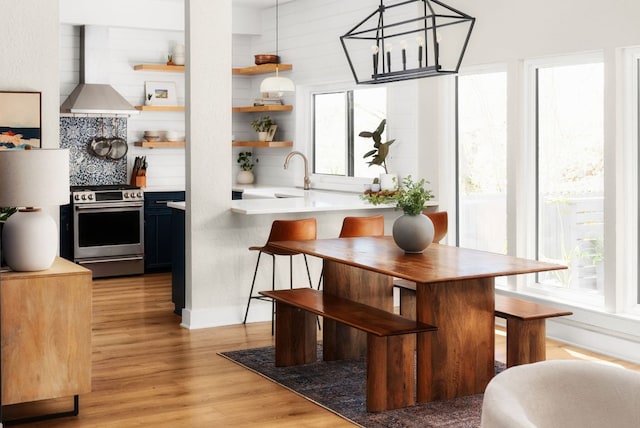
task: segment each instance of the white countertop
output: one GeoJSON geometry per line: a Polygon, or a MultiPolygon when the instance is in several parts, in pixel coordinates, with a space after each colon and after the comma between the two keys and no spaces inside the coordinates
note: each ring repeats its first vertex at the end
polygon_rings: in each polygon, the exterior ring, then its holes
{"type": "Polygon", "coordinates": [[[393,208],[389,206],[375,206],[360,199],[359,194],[317,190],[304,190],[292,188],[263,188],[259,189],[248,189],[243,192],[243,199],[232,201],[231,208],[232,212],[246,215],[263,214],[309,212],[353,210],[380,208],[393,208]]]}
{"type": "MultiPolygon", "coordinates": [[[[243,200],[232,200],[230,210],[235,213],[247,215],[284,213],[296,213],[330,211],[343,211],[377,209],[394,209],[394,205],[374,205],[361,199],[358,193],[354,193],[324,190],[310,190],[306,191],[299,188],[283,187],[262,187],[250,189],[246,187],[243,192],[243,200]]],[[[185,210],[185,202],[168,202],[167,206],[176,209],[185,210]]],[[[438,206],[437,202],[429,201],[426,206],[438,206]]]]}

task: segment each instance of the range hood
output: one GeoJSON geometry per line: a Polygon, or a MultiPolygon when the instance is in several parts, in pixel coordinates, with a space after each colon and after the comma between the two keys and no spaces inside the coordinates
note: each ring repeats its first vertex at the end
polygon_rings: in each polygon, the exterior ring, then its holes
{"type": "Polygon", "coordinates": [[[80,83],[73,91],[61,106],[60,112],[68,114],[88,114],[104,116],[131,115],[140,113],[131,104],[108,83],[109,57],[109,40],[108,27],[96,26],[81,26],[80,31],[80,83]]]}

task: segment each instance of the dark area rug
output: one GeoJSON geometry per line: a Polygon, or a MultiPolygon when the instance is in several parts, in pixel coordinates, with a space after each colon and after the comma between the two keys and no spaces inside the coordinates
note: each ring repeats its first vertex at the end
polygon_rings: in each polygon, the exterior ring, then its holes
{"type": "MultiPolygon", "coordinates": [[[[366,408],[365,388],[366,370],[366,363],[364,359],[357,360],[326,362],[322,361],[322,349],[321,344],[318,348],[318,361],[312,364],[290,367],[274,367],[274,347],[269,347],[221,353],[219,354],[289,389],[350,421],[367,428],[386,427],[431,427],[466,428],[479,427],[483,395],[479,394],[450,400],[427,403],[420,403],[412,407],[376,413],[367,413],[366,408]]],[[[496,361],[496,372],[502,371],[505,365],[496,361]]]]}

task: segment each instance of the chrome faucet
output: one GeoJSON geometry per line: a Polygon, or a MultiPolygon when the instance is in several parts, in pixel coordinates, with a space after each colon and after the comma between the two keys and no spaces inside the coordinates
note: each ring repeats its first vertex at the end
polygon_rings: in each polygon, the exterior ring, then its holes
{"type": "Polygon", "coordinates": [[[304,183],[303,190],[309,190],[311,182],[310,180],[308,166],[308,161],[305,155],[298,151],[291,151],[287,156],[284,163],[284,169],[288,169],[288,164],[290,160],[294,155],[298,155],[302,157],[304,161],[304,166],[305,172],[304,179],[304,183]]]}

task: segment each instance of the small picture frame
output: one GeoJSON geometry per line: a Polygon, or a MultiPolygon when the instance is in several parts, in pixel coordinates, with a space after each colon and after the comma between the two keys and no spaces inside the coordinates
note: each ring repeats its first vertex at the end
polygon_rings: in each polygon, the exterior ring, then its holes
{"type": "Polygon", "coordinates": [[[266,141],[269,142],[273,141],[276,131],[278,127],[277,125],[271,125],[268,131],[267,132],[267,137],[266,141]]]}
{"type": "Polygon", "coordinates": [[[145,81],[145,105],[158,106],[176,106],[177,104],[176,84],[172,81],[145,81]]]}

